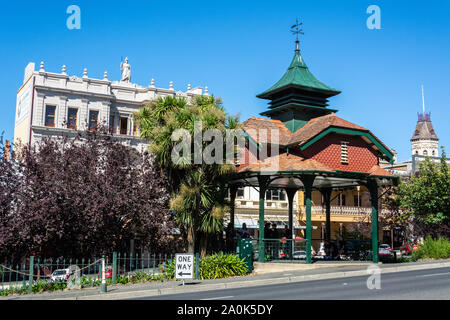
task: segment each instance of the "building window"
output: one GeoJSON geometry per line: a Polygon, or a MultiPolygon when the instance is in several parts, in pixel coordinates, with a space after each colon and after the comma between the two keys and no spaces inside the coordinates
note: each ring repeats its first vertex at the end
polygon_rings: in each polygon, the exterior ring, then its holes
{"type": "Polygon", "coordinates": [[[341,141],[341,163],[344,164],[348,164],[348,142],[341,141]]]}
{"type": "Polygon", "coordinates": [[[76,130],[77,128],[77,115],[78,109],[73,108],[69,108],[68,111],[67,128],[76,130]]]}
{"type": "Polygon", "coordinates": [[[432,156],[435,156],[435,150],[432,151],[432,156]]]}
{"type": "Polygon", "coordinates": [[[97,111],[90,111],[89,114],[89,129],[90,131],[94,131],[97,130],[98,122],[98,116],[99,112],[97,111]]]}
{"type": "Polygon", "coordinates": [[[134,136],[138,136],[138,130],[137,125],[134,121],[133,124],[133,134],[134,136]]]}
{"type": "Polygon", "coordinates": [[[284,191],[275,189],[271,189],[266,192],[266,200],[279,201],[285,201],[286,199],[286,197],[284,191]]]}
{"type": "Polygon", "coordinates": [[[120,130],[120,134],[126,135],[128,132],[128,118],[122,117],[120,117],[119,126],[120,130]]]}
{"type": "Polygon", "coordinates": [[[337,205],[339,206],[343,205],[341,206],[346,206],[346,196],[344,194],[340,194],[337,198],[337,205]]]}
{"type": "Polygon", "coordinates": [[[55,127],[55,116],[56,106],[46,106],[45,117],[45,126],[50,127],[55,127]]]}
{"type": "Polygon", "coordinates": [[[424,156],[427,156],[428,154],[427,150],[424,150],[423,153],[424,156]]]}
{"type": "Polygon", "coordinates": [[[111,134],[115,133],[114,127],[115,117],[114,115],[111,115],[109,121],[109,131],[111,134]]]}
{"type": "Polygon", "coordinates": [[[237,191],[236,196],[239,200],[240,199],[244,198],[244,188],[238,188],[237,191]]]}

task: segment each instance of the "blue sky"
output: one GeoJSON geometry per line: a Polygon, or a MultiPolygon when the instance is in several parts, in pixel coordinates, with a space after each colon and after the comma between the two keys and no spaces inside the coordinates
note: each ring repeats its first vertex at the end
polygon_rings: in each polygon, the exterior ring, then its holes
{"type": "Polygon", "coordinates": [[[171,80],[176,90],[185,90],[189,82],[193,87],[207,85],[211,93],[221,97],[228,112],[234,114],[239,113],[242,121],[265,110],[268,103],[254,97],[277,82],[287,68],[294,53],[294,38],[288,30],[298,16],[303,21],[305,34],[301,41],[302,56],[313,74],[324,83],[343,92],[331,100],[330,107],[338,109],[337,115],[369,129],[391,148],[398,150],[400,161],[410,157],[410,141],[417,119],[417,112],[422,110],[420,85],[424,85],[427,111],[431,111],[433,124],[440,139],[440,145],[450,146],[449,106],[450,96],[450,1],[377,1],[281,1],[133,1],[59,1],[23,1],[2,3],[0,13],[1,46],[0,55],[1,68],[0,85],[0,134],[4,129],[6,138],[13,139],[16,93],[22,82],[24,69],[28,62],[35,62],[38,69],[40,61],[45,61],[45,70],[59,73],[62,65],[66,64],[68,74],[82,76],[83,68],[87,68],[90,77],[103,78],[103,71],[108,70],[110,80],[120,80],[120,58],[128,55],[132,69],[132,81],[145,86],[154,78],[157,86],[168,88],[171,80]],[[369,30],[366,26],[367,6],[377,4],[381,10],[381,30],[369,30]],[[75,4],[81,8],[81,30],[67,30],[67,6],[75,4]]]}

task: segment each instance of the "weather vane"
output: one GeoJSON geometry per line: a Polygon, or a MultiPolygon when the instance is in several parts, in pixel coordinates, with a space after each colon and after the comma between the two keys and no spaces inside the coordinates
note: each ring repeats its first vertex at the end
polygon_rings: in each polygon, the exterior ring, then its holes
{"type": "Polygon", "coordinates": [[[299,50],[299,34],[304,35],[303,30],[301,27],[302,25],[303,24],[298,22],[298,18],[296,18],[296,24],[292,26],[291,27],[291,32],[296,35],[296,50],[299,50]]]}

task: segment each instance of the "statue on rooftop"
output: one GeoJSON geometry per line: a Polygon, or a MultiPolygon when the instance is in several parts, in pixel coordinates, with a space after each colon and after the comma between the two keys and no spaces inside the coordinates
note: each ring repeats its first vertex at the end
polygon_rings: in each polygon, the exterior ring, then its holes
{"type": "Polygon", "coordinates": [[[122,74],[121,81],[124,82],[130,82],[131,80],[131,68],[129,63],[128,65],[128,57],[126,57],[125,62],[126,63],[121,62],[121,68],[122,74]]]}

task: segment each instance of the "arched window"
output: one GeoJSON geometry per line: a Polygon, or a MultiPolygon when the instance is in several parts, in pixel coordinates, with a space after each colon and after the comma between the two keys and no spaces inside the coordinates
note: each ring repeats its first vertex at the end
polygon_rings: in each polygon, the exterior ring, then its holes
{"type": "Polygon", "coordinates": [[[416,150],[415,153],[417,155],[420,153],[416,150]]]}
{"type": "Polygon", "coordinates": [[[435,156],[435,150],[433,150],[432,153],[433,156],[435,156]]]}
{"type": "Polygon", "coordinates": [[[427,150],[424,150],[423,153],[424,156],[427,156],[428,154],[427,150]]]}

